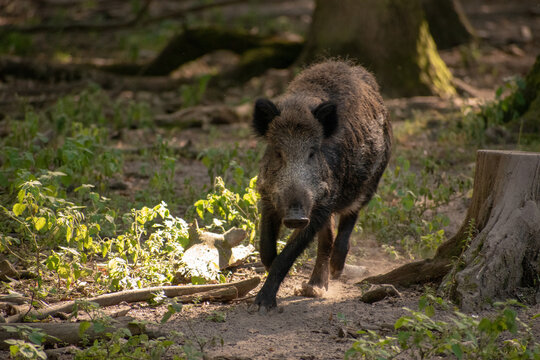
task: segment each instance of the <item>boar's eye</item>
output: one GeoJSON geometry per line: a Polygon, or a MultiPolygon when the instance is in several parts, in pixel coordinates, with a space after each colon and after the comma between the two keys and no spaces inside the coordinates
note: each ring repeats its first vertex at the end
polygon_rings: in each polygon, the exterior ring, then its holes
{"type": "Polygon", "coordinates": [[[315,149],[311,149],[309,153],[309,159],[312,160],[315,156],[315,151],[316,153],[315,149]]]}

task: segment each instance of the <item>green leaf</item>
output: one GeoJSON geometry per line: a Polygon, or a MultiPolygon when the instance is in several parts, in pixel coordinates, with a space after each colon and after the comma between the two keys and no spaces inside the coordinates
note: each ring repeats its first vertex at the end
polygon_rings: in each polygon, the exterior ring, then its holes
{"type": "Polygon", "coordinates": [[[37,231],[40,231],[46,224],[46,218],[42,217],[40,217],[34,220],[34,225],[37,231]]]}
{"type": "Polygon", "coordinates": [[[478,325],[478,329],[485,332],[490,332],[492,327],[492,323],[489,319],[485,318],[482,318],[478,325]]]}
{"type": "Polygon", "coordinates": [[[26,191],[23,189],[22,189],[18,192],[17,196],[19,203],[22,203],[24,200],[25,195],[26,197],[26,191]]]}
{"type": "Polygon", "coordinates": [[[161,324],[162,322],[162,324],[168,321],[173,314],[175,312],[167,311],[163,316],[160,321],[161,324]]]}
{"type": "Polygon", "coordinates": [[[41,345],[45,339],[45,335],[44,334],[37,331],[33,331],[28,335],[28,339],[33,343],[37,345],[41,345]]]}
{"type": "Polygon", "coordinates": [[[105,325],[101,322],[94,322],[93,325],[93,329],[96,334],[98,334],[103,333],[106,329],[105,325]]]}
{"type": "Polygon", "coordinates": [[[204,278],[199,276],[192,276],[191,278],[191,282],[193,285],[197,285],[206,284],[207,282],[208,281],[204,278]]]}
{"type": "Polygon", "coordinates": [[[80,323],[79,330],[79,337],[82,337],[87,330],[92,326],[92,323],[88,321],[83,321],[80,323]]]}
{"type": "MultiPolygon", "coordinates": [[[[20,348],[19,345],[11,345],[10,348],[10,352],[11,356],[15,357],[18,353],[20,348]]],[[[9,340],[5,341],[9,344],[9,340]]]]}
{"type": "Polygon", "coordinates": [[[396,329],[398,329],[405,325],[407,322],[408,324],[408,319],[405,317],[401,317],[395,322],[394,327],[396,329]]]}
{"type": "Polygon", "coordinates": [[[27,206],[26,204],[19,203],[15,203],[13,207],[13,211],[15,215],[15,216],[19,216],[23,213],[27,206]]]}
{"type": "Polygon", "coordinates": [[[398,340],[401,345],[401,346],[405,345],[407,340],[408,340],[411,335],[411,332],[407,331],[400,331],[398,334],[398,340]]]}
{"type": "Polygon", "coordinates": [[[401,202],[405,211],[410,211],[414,208],[416,196],[411,191],[407,191],[406,195],[401,199],[401,202]]]}
{"type": "Polygon", "coordinates": [[[431,305],[429,305],[425,307],[425,314],[429,317],[430,317],[434,316],[435,312],[434,307],[431,305]]]}
{"type": "Polygon", "coordinates": [[[453,344],[451,347],[452,351],[456,357],[460,360],[463,358],[463,352],[460,345],[458,344],[453,344]]]}

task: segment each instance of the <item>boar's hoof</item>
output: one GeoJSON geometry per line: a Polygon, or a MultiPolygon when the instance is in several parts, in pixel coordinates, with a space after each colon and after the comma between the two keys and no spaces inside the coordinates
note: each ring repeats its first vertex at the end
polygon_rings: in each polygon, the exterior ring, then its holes
{"type": "Polygon", "coordinates": [[[269,313],[273,310],[277,310],[277,303],[275,298],[271,299],[265,298],[259,293],[255,299],[255,301],[248,308],[248,312],[254,314],[252,313],[257,313],[262,314],[269,313]]]}
{"type": "Polygon", "coordinates": [[[330,273],[331,279],[335,280],[339,279],[342,274],[343,270],[344,269],[331,269],[330,273]]]}
{"type": "Polygon", "coordinates": [[[310,284],[305,282],[303,282],[301,288],[295,290],[295,295],[300,296],[315,298],[319,298],[323,297],[325,291],[324,289],[310,284]]]}

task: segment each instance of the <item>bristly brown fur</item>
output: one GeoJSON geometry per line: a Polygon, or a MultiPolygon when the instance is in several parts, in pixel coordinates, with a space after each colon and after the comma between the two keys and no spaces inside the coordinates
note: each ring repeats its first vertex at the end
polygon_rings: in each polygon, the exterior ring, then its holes
{"type": "Polygon", "coordinates": [[[270,106],[267,100],[257,101],[253,127],[266,130],[261,134],[268,146],[261,163],[258,185],[262,200],[261,223],[261,256],[263,263],[271,270],[267,282],[257,297],[256,304],[266,307],[272,307],[279,284],[296,258],[319,232],[319,252],[317,262],[309,285],[327,288],[329,271],[336,277],[341,273],[349,245],[348,241],[359,211],[372,197],[389,159],[391,146],[392,130],[375,78],[363,68],[346,61],[330,60],[310,66],[298,75],[290,84],[285,94],[275,100],[275,115],[268,117],[257,116],[270,106]],[[307,226],[302,229],[297,229],[281,254],[277,255],[275,248],[281,222],[307,226]],[[330,226],[333,213],[341,216],[335,241],[330,226]],[[285,221],[292,213],[303,214],[293,221],[285,221]],[[258,108],[258,104],[263,104],[265,108],[258,108]]]}

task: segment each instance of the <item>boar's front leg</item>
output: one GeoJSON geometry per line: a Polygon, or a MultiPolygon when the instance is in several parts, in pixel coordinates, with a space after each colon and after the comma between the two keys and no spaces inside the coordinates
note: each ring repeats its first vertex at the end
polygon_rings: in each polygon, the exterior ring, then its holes
{"type": "Polygon", "coordinates": [[[343,270],[345,262],[350,246],[349,239],[358,217],[358,211],[355,212],[341,215],[339,221],[338,232],[334,244],[330,261],[331,271],[331,275],[333,279],[339,278],[343,270]]]}
{"type": "Polygon", "coordinates": [[[277,255],[276,242],[278,237],[281,224],[281,219],[271,204],[263,202],[261,208],[260,238],[260,252],[261,260],[267,271],[268,271],[277,255]]]}
{"type": "Polygon", "coordinates": [[[276,298],[277,292],[281,283],[296,259],[305,249],[313,239],[315,235],[327,222],[330,216],[328,211],[320,209],[313,209],[310,223],[307,227],[301,230],[297,230],[292,234],[290,239],[287,244],[273,262],[266,280],[263,286],[257,295],[254,302],[254,306],[261,310],[262,308],[269,310],[277,306],[276,298]]]}

